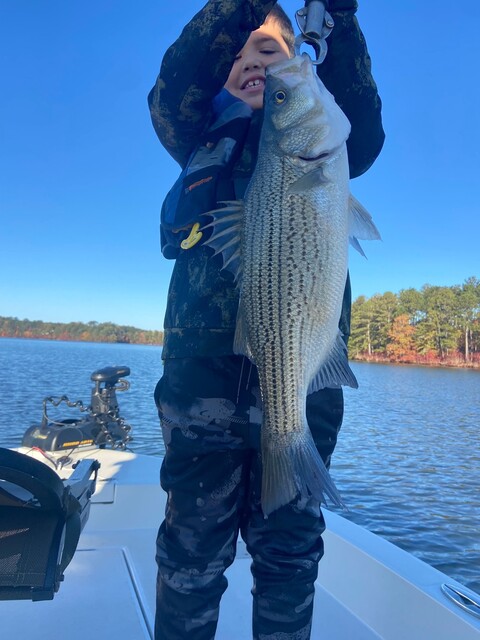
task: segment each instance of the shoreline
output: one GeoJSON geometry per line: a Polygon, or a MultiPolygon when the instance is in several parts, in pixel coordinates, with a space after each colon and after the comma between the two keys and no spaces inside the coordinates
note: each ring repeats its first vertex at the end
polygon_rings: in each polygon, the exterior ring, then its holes
{"type": "Polygon", "coordinates": [[[467,362],[456,359],[433,360],[427,361],[421,358],[417,360],[412,359],[406,360],[397,360],[386,357],[378,356],[368,356],[362,357],[357,356],[349,358],[349,362],[355,362],[373,364],[384,364],[404,366],[413,366],[429,368],[450,368],[474,370],[480,370],[480,362],[479,360],[467,362]]]}
{"type": "Polygon", "coordinates": [[[159,343],[143,342],[119,340],[115,341],[95,340],[68,339],[64,338],[52,338],[40,336],[22,336],[0,335],[0,339],[28,340],[32,341],[53,342],[83,343],[86,344],[106,344],[143,346],[162,347],[164,343],[159,343]]]}
{"type": "MultiPolygon", "coordinates": [[[[357,356],[350,357],[349,361],[355,363],[382,364],[405,366],[415,366],[429,368],[449,368],[475,370],[480,370],[480,360],[477,358],[473,361],[468,362],[462,361],[457,358],[447,359],[442,360],[438,359],[426,361],[421,357],[417,360],[412,359],[406,360],[397,360],[378,355],[372,356],[357,356]]],[[[0,339],[4,338],[8,339],[41,341],[46,342],[64,342],[92,344],[107,344],[162,347],[164,343],[153,343],[130,341],[113,341],[64,339],[35,336],[9,336],[1,335],[0,339]]]]}

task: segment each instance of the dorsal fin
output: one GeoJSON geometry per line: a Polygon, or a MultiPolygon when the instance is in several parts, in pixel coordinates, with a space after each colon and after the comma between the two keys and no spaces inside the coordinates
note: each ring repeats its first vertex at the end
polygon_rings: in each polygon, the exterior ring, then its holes
{"type": "Polygon", "coordinates": [[[224,207],[204,213],[214,219],[202,227],[202,230],[212,229],[212,235],[205,241],[205,245],[210,246],[214,251],[216,255],[221,255],[223,260],[222,268],[231,272],[234,276],[235,280],[238,284],[241,277],[241,237],[242,223],[244,216],[244,206],[243,201],[227,201],[219,203],[224,207]]]}

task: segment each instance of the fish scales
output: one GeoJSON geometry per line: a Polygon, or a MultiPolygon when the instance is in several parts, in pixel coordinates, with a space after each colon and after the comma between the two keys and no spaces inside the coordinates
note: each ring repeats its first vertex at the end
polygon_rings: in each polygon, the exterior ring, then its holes
{"type": "Polygon", "coordinates": [[[225,209],[212,212],[214,230],[208,244],[224,256],[224,264],[235,273],[240,289],[240,297],[234,351],[248,356],[258,369],[263,408],[262,433],[262,508],[266,516],[299,496],[324,501],[327,495],[335,504],[341,504],[341,499],[315,446],[306,418],[306,398],[308,393],[326,386],[357,385],[347,361],[346,347],[338,328],[347,273],[349,237],[352,225],[359,238],[378,238],[378,233],[368,213],[356,202],[353,215],[349,208],[350,197],[346,142],[350,129],[348,120],[315,74],[310,60],[303,56],[268,66],[265,89],[264,116],[257,163],[243,203],[225,203],[225,209]]]}
{"type": "Polygon", "coordinates": [[[256,363],[265,363],[259,370],[263,374],[263,397],[267,420],[271,417],[271,431],[274,444],[282,434],[290,434],[293,428],[303,432],[304,399],[311,378],[322,362],[322,341],[327,349],[330,344],[325,334],[318,330],[322,315],[335,314],[337,326],[346,275],[346,257],[333,277],[322,277],[329,269],[331,250],[341,251],[346,255],[346,235],[342,247],[335,247],[322,241],[328,232],[329,220],[325,220],[327,229],[323,229],[318,219],[318,211],[315,198],[285,196],[288,186],[298,178],[298,174],[291,170],[286,160],[272,156],[266,147],[265,155],[268,160],[263,168],[261,158],[245,204],[245,226],[250,230],[245,235],[246,247],[250,249],[249,258],[244,262],[242,297],[241,303],[246,326],[253,328],[247,337],[256,363]],[[302,216],[298,217],[299,203],[302,209],[302,216]]]}

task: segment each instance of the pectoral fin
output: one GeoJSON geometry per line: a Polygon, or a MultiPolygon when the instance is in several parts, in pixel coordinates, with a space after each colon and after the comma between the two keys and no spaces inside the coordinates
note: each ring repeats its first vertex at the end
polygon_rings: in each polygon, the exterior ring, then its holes
{"type": "Polygon", "coordinates": [[[287,194],[298,194],[303,193],[311,189],[324,185],[326,181],[322,167],[318,167],[302,176],[290,185],[287,191],[287,194]]]}
{"type": "Polygon", "coordinates": [[[350,195],[349,202],[349,240],[351,245],[364,257],[366,257],[364,252],[359,242],[359,239],[368,240],[376,240],[381,239],[380,233],[376,227],[371,216],[367,211],[354,196],[350,195]]]}

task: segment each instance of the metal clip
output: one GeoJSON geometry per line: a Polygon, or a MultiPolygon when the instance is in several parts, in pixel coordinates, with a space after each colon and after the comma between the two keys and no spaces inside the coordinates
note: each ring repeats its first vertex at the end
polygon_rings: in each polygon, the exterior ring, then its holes
{"type": "Polygon", "coordinates": [[[334,22],[330,14],[326,11],[324,3],[320,0],[311,0],[305,7],[297,11],[295,15],[297,24],[301,32],[295,39],[295,54],[300,56],[302,44],[307,44],[312,46],[316,54],[316,59],[311,61],[315,65],[321,64],[324,60],[327,54],[327,46],[326,39],[333,29],[334,22]]]}

